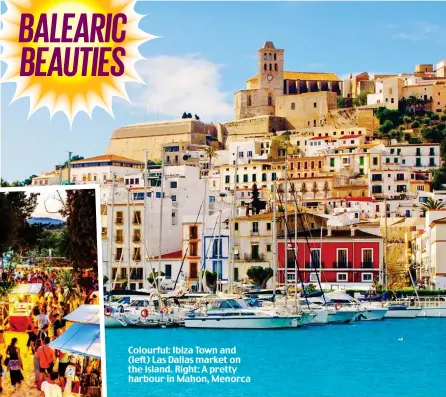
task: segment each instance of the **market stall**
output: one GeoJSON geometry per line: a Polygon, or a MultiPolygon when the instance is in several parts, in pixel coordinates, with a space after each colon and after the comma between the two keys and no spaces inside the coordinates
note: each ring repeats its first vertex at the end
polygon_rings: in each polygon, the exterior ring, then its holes
{"type": "Polygon", "coordinates": [[[100,326],[99,324],[74,323],[60,336],[48,345],[53,348],[71,354],[70,365],[66,368],[65,375],[67,379],[67,384],[64,392],[83,395],[87,394],[95,397],[101,395],[101,349],[100,326]]]}
{"type": "Polygon", "coordinates": [[[12,331],[25,332],[27,329],[28,321],[28,317],[36,303],[38,299],[38,295],[42,287],[42,283],[35,283],[33,284],[20,284],[15,287],[9,295],[9,330],[12,331]]]}

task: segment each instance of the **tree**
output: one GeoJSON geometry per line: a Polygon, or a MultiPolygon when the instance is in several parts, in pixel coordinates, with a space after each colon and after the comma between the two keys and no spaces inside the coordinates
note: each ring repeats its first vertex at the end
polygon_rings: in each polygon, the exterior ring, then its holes
{"type": "Polygon", "coordinates": [[[207,270],[203,270],[205,271],[202,271],[202,280],[205,280],[207,288],[208,287],[214,294],[217,290],[217,273],[215,272],[211,272],[207,270]]]}
{"type": "Polygon", "coordinates": [[[416,113],[416,111],[418,107],[421,103],[422,101],[418,98],[417,97],[412,95],[412,96],[409,97],[407,101],[408,105],[412,108],[414,116],[416,113]]]}
{"type": "Polygon", "coordinates": [[[22,251],[34,243],[37,236],[37,228],[28,223],[28,219],[32,214],[37,204],[37,200],[38,194],[34,193],[28,194],[23,192],[0,193],[0,212],[1,216],[0,227],[0,256],[5,252],[10,249],[22,251]]]}
{"type": "MultiPolygon", "coordinates": [[[[71,157],[71,161],[75,161],[84,159],[84,157],[79,155],[74,155],[71,157]]],[[[67,168],[68,166],[68,160],[64,162],[61,166],[61,168],[67,168]]]]}
{"type": "Polygon", "coordinates": [[[323,191],[326,199],[328,196],[328,194],[330,190],[328,181],[325,181],[323,187],[323,191]]]}
{"type": "Polygon", "coordinates": [[[338,96],[337,99],[337,108],[346,108],[346,103],[345,99],[341,96],[338,96]]]}
{"type": "Polygon", "coordinates": [[[389,133],[393,128],[394,126],[393,122],[389,120],[386,120],[379,128],[380,131],[385,134],[389,133]]]}
{"type": "Polygon", "coordinates": [[[407,116],[403,116],[403,119],[402,119],[405,125],[405,128],[408,129],[409,124],[411,121],[412,120],[411,117],[407,116]]]}
{"type": "Polygon", "coordinates": [[[36,175],[32,174],[34,175],[32,175],[24,180],[23,182],[22,180],[22,185],[25,186],[31,185],[32,183],[32,179],[38,176],[36,175]]]}
{"type": "Polygon", "coordinates": [[[371,93],[367,91],[363,91],[355,98],[354,98],[353,102],[354,106],[362,106],[367,105],[367,95],[371,93]]]}
{"type": "Polygon", "coordinates": [[[71,298],[75,297],[79,297],[79,293],[77,287],[77,281],[72,271],[68,269],[65,269],[60,272],[58,276],[58,280],[59,284],[63,291],[64,303],[68,302],[71,298]]]}
{"type": "Polygon", "coordinates": [[[192,114],[190,113],[188,113],[187,116],[188,119],[192,119],[192,114]]]}
{"type": "Polygon", "coordinates": [[[185,112],[183,112],[182,119],[187,119],[187,113],[185,112]]]}
{"type": "Polygon", "coordinates": [[[445,208],[445,204],[437,200],[432,199],[434,198],[429,197],[425,203],[421,203],[422,206],[427,210],[434,210],[441,209],[445,208]]]}
{"type": "Polygon", "coordinates": [[[253,212],[255,212],[255,214],[259,214],[261,210],[265,208],[266,203],[260,200],[259,196],[260,196],[259,190],[258,189],[257,184],[253,184],[252,191],[252,200],[251,204],[253,212]]]}
{"type": "Polygon", "coordinates": [[[67,227],[65,233],[63,247],[64,251],[63,253],[66,258],[71,261],[74,268],[92,268],[97,273],[97,237],[96,206],[95,191],[90,188],[85,190],[67,190],[67,197],[65,205],[61,212],[62,215],[67,217],[67,227]]]}
{"type": "Polygon", "coordinates": [[[212,164],[212,160],[213,158],[217,159],[219,156],[217,151],[211,146],[207,146],[204,150],[205,153],[209,160],[209,168],[211,168],[212,164]]]}
{"type": "Polygon", "coordinates": [[[440,190],[444,190],[446,185],[446,165],[443,165],[443,167],[435,170],[433,172],[433,181],[432,185],[433,189],[440,190]]]}
{"type": "Polygon", "coordinates": [[[266,285],[268,281],[273,275],[273,269],[271,268],[265,268],[261,266],[253,266],[249,268],[248,267],[247,274],[248,278],[252,280],[255,284],[257,286],[260,288],[266,288],[266,285]]]}
{"type": "Polygon", "coordinates": [[[200,118],[196,113],[194,116],[196,120],[200,120],[200,118]]]}
{"type": "MultiPolygon", "coordinates": [[[[157,271],[153,271],[148,275],[147,280],[148,282],[156,287],[156,281],[158,277],[158,273],[157,271]]],[[[165,274],[162,272],[160,272],[160,276],[164,276],[165,274]]]]}
{"type": "Polygon", "coordinates": [[[312,190],[313,194],[313,198],[316,198],[316,195],[318,191],[317,181],[313,182],[312,190]]]}
{"type": "Polygon", "coordinates": [[[411,128],[414,129],[419,128],[420,126],[420,122],[417,120],[413,121],[411,124],[411,128]]]}

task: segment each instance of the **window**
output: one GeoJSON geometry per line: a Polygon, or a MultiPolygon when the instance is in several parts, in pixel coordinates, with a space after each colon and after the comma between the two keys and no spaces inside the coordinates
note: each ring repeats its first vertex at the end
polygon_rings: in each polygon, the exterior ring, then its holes
{"type": "Polygon", "coordinates": [[[272,250],[272,245],[271,244],[267,244],[266,246],[266,250],[267,252],[271,252],[272,250]]]}
{"type": "Polygon", "coordinates": [[[248,174],[244,174],[243,177],[243,182],[248,182],[248,174]]]}
{"type": "Polygon", "coordinates": [[[262,181],[267,181],[267,174],[266,173],[262,173],[262,181]]]}
{"type": "Polygon", "coordinates": [[[118,243],[122,243],[124,239],[123,238],[123,229],[117,229],[116,231],[115,242],[118,243]]]}
{"type": "Polygon", "coordinates": [[[418,185],[417,187],[417,191],[424,191],[425,189],[426,188],[422,185],[418,185]]]}
{"type": "Polygon", "coordinates": [[[396,190],[398,193],[405,192],[407,191],[406,186],[407,185],[397,185],[397,189],[396,190]]]}
{"type": "Polygon", "coordinates": [[[317,108],[317,104],[318,103],[314,102],[313,107],[316,108],[317,108]]]}
{"type": "Polygon", "coordinates": [[[248,94],[247,101],[247,105],[249,108],[252,104],[251,100],[251,96],[249,95],[248,94]]]}
{"type": "Polygon", "coordinates": [[[421,156],[421,148],[416,148],[416,156],[421,156]]]}
{"type": "Polygon", "coordinates": [[[343,165],[350,165],[350,158],[348,157],[343,157],[342,162],[343,160],[343,165]]]}
{"type": "Polygon", "coordinates": [[[189,265],[189,278],[194,279],[196,279],[198,276],[198,263],[196,262],[190,262],[189,265]]]}
{"type": "Polygon", "coordinates": [[[133,251],[132,260],[135,261],[141,261],[141,251],[140,247],[135,247],[134,249],[133,247],[133,251]]]}
{"type": "Polygon", "coordinates": [[[398,173],[396,176],[396,180],[399,181],[404,181],[404,174],[398,173]]]}
{"type": "Polygon", "coordinates": [[[176,195],[172,195],[171,198],[171,199],[174,203],[177,199],[176,195]]]}
{"type": "Polygon", "coordinates": [[[124,224],[123,223],[123,212],[121,211],[117,211],[116,213],[115,224],[120,225],[124,224]]]}
{"type": "Polygon", "coordinates": [[[362,282],[372,282],[373,280],[373,274],[371,273],[362,273],[362,282]]]}
{"type": "Polygon", "coordinates": [[[252,230],[254,233],[258,233],[259,231],[259,226],[258,222],[253,222],[252,225],[252,230]]]}
{"type": "Polygon", "coordinates": [[[259,245],[257,244],[252,244],[251,247],[251,259],[256,260],[258,260],[260,258],[259,253],[259,245]]]}
{"type": "Polygon", "coordinates": [[[252,174],[252,182],[256,182],[256,174],[252,174]]]}
{"type": "Polygon", "coordinates": [[[269,232],[271,229],[271,224],[269,221],[266,225],[266,228],[269,232]]]}
{"type": "Polygon", "coordinates": [[[218,258],[222,256],[222,250],[221,239],[214,239],[213,244],[212,250],[212,254],[213,258],[218,258]]]}
{"type": "Polygon", "coordinates": [[[161,198],[161,192],[156,192],[156,196],[154,197],[158,198],[161,198]]]}
{"type": "Polygon", "coordinates": [[[225,182],[226,184],[230,183],[230,175],[226,175],[225,178],[225,182]]]}
{"type": "Polygon", "coordinates": [[[234,225],[234,230],[237,231],[239,230],[239,226],[238,222],[235,222],[234,225]]]}
{"type": "Polygon", "coordinates": [[[172,277],[172,265],[170,264],[166,264],[165,267],[165,272],[164,270],[165,276],[166,279],[171,279],[172,277]]]}
{"type": "Polygon", "coordinates": [[[330,167],[335,167],[335,159],[334,158],[330,158],[330,167]]]}
{"type": "Polygon", "coordinates": [[[435,150],[432,146],[429,150],[429,156],[435,156],[435,150]]]}
{"type": "Polygon", "coordinates": [[[291,110],[295,110],[295,103],[293,103],[295,102],[291,103],[291,110]]]}
{"type": "Polygon", "coordinates": [[[432,158],[432,156],[429,160],[429,166],[436,166],[435,162],[435,158],[432,158]]]}
{"type": "Polygon", "coordinates": [[[272,106],[272,98],[269,94],[268,99],[268,106],[272,106]]]}
{"type": "Polygon", "coordinates": [[[386,164],[389,164],[390,162],[390,158],[386,158],[386,164]]]}
{"type": "Polygon", "coordinates": [[[421,158],[416,158],[416,165],[417,167],[421,167],[422,166],[421,162],[421,158]]]}
{"type": "Polygon", "coordinates": [[[247,157],[252,157],[253,155],[252,151],[248,151],[247,153],[247,157]]]}
{"type": "Polygon", "coordinates": [[[361,267],[364,268],[372,268],[373,266],[373,250],[371,249],[362,249],[362,260],[361,267]]]}
{"type": "Polygon", "coordinates": [[[337,282],[344,282],[348,281],[348,273],[337,273],[337,282]]]}
{"type": "Polygon", "coordinates": [[[134,229],[133,234],[132,241],[135,243],[139,243],[141,240],[141,233],[140,229],[134,229]]]}
{"type": "Polygon", "coordinates": [[[172,181],[170,182],[170,186],[172,189],[176,189],[177,187],[177,181],[172,181]]]}
{"type": "Polygon", "coordinates": [[[134,211],[133,214],[133,224],[135,224],[140,225],[141,223],[141,211],[134,211]]]}
{"type": "Polygon", "coordinates": [[[346,249],[337,249],[337,267],[347,267],[348,263],[348,250],[346,249]]]}
{"type": "Polygon", "coordinates": [[[311,268],[319,268],[320,266],[321,259],[320,256],[320,249],[318,248],[314,249],[311,249],[310,252],[311,256],[310,257],[311,260],[310,265],[311,268]]]}
{"type": "Polygon", "coordinates": [[[242,152],[239,152],[239,158],[243,158],[244,156],[244,152],[240,151],[242,152]]]}
{"type": "Polygon", "coordinates": [[[362,165],[364,165],[364,157],[362,156],[360,156],[359,160],[359,164],[362,165]]]}
{"type": "Polygon", "coordinates": [[[197,239],[198,237],[198,226],[189,226],[189,239],[192,240],[197,239]]]}
{"type": "Polygon", "coordinates": [[[277,175],[274,171],[272,174],[272,181],[275,181],[277,179],[277,175]]]}
{"type": "Polygon", "coordinates": [[[121,261],[123,258],[123,248],[121,247],[117,247],[115,251],[115,260],[117,261],[121,261]]]}
{"type": "Polygon", "coordinates": [[[309,282],[318,282],[318,277],[317,273],[310,273],[309,278],[309,282]]]}

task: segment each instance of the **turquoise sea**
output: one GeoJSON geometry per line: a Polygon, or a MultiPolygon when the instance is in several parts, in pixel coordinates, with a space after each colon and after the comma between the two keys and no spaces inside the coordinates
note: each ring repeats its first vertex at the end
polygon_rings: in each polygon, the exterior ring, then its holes
{"type": "Polygon", "coordinates": [[[175,329],[106,329],[107,377],[107,397],[210,397],[397,397],[446,397],[446,319],[416,319],[412,320],[389,320],[284,330],[193,330],[181,328],[175,329]],[[208,347],[237,347],[237,354],[241,360],[237,374],[251,376],[251,383],[144,383],[140,384],[128,383],[128,346],[155,347],[159,346],[208,347]]]}

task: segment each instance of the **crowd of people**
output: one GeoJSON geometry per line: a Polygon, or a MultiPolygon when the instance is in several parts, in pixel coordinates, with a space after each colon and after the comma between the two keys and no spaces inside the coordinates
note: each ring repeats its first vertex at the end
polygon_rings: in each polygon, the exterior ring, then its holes
{"type": "MultiPolygon", "coordinates": [[[[35,386],[41,391],[42,396],[49,397],[68,396],[83,389],[87,391],[90,386],[100,388],[100,361],[90,358],[84,358],[80,366],[79,356],[60,350],[56,350],[49,346],[51,342],[61,336],[66,330],[68,325],[64,317],[82,304],[99,304],[98,283],[95,273],[91,271],[85,271],[75,274],[75,285],[70,288],[63,285],[61,273],[67,269],[56,270],[52,269],[41,270],[21,269],[12,273],[2,274],[2,280],[12,281],[16,284],[21,283],[40,283],[42,286],[32,309],[28,316],[26,352],[21,352],[19,347],[17,338],[13,337],[6,349],[4,356],[0,357],[1,373],[9,372],[10,382],[14,389],[18,388],[24,380],[23,369],[23,355],[33,357],[35,386]]],[[[2,391],[1,376],[0,377],[0,392],[2,391]]]]}

